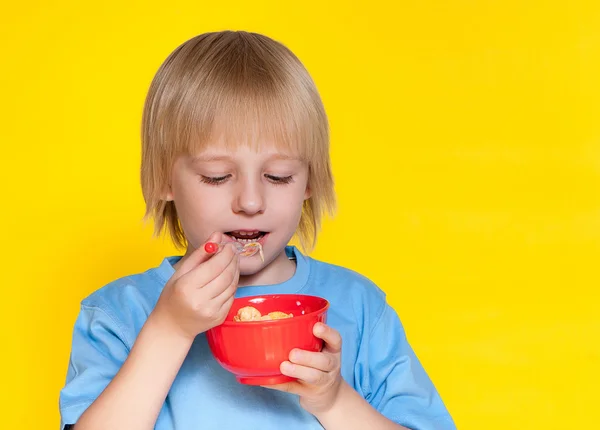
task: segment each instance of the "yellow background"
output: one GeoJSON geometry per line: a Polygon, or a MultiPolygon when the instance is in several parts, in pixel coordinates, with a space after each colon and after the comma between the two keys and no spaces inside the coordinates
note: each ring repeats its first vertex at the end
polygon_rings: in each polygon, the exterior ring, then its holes
{"type": "Polygon", "coordinates": [[[600,424],[598,405],[600,319],[598,299],[600,240],[600,5],[597,1],[455,0],[414,0],[395,2],[306,1],[292,5],[274,1],[180,2],[111,2],[35,1],[6,4],[0,18],[1,91],[2,279],[0,306],[2,360],[0,400],[3,428],[58,429],[58,396],[67,367],[72,327],[82,298],[113,279],[152,267],[173,250],[166,241],[151,239],[151,228],[142,223],[143,204],[138,182],[140,114],[146,90],[158,66],[177,45],[200,32],[230,28],[263,32],[285,43],[303,60],[319,86],[330,117],[339,206],[337,219],[326,223],[314,256],[363,272],[385,289],[404,322],[410,339],[461,430],[594,428],[600,424]]]}

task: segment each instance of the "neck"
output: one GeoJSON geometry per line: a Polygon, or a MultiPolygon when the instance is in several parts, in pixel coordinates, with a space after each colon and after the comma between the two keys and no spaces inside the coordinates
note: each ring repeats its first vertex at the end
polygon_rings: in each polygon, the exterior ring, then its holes
{"type": "Polygon", "coordinates": [[[276,258],[259,271],[253,274],[244,275],[240,275],[239,284],[240,287],[258,285],[270,285],[284,282],[290,279],[294,275],[296,268],[296,263],[288,259],[284,248],[276,258]]]}

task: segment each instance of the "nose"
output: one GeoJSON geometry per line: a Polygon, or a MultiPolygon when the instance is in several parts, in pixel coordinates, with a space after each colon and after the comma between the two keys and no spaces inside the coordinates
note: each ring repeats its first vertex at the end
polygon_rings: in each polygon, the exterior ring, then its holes
{"type": "Polygon", "coordinates": [[[264,212],[265,201],[261,182],[248,179],[243,179],[238,182],[237,186],[236,195],[233,201],[233,206],[232,208],[235,213],[244,213],[248,215],[252,215],[264,212]]]}

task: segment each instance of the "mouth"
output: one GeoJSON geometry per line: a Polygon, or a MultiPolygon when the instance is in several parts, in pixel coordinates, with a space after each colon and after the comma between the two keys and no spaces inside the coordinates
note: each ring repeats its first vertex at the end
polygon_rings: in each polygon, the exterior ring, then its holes
{"type": "Polygon", "coordinates": [[[234,241],[238,242],[244,245],[250,243],[258,242],[262,245],[266,237],[270,233],[266,232],[257,230],[236,230],[234,231],[225,232],[224,234],[234,241]]]}

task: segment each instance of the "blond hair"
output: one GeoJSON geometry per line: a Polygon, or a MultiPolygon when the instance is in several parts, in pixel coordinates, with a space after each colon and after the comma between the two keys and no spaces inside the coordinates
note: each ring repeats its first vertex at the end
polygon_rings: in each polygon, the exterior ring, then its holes
{"type": "Polygon", "coordinates": [[[329,154],[329,126],[324,107],[313,80],[298,58],[285,46],[263,35],[246,32],[224,31],[199,35],[185,42],[171,53],[158,70],[151,84],[145,103],[142,122],[142,149],[141,182],[143,195],[146,203],[146,217],[154,218],[156,236],[168,229],[175,246],[186,247],[187,241],[178,218],[174,202],[164,200],[175,159],[182,154],[192,155],[203,149],[207,143],[216,138],[222,139],[229,148],[244,143],[255,146],[266,141],[292,151],[307,163],[309,170],[308,185],[312,196],[303,203],[301,218],[296,233],[304,250],[314,248],[323,213],[333,214],[335,207],[335,194],[329,154]]]}

